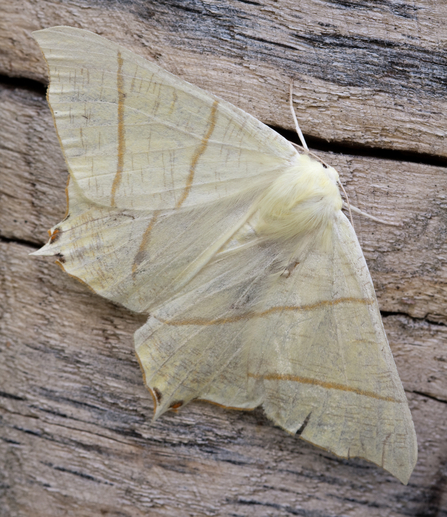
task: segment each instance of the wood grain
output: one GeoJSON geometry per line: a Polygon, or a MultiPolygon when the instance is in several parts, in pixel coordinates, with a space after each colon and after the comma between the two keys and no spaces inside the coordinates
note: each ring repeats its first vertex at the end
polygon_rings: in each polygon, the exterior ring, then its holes
{"type": "Polygon", "coordinates": [[[447,243],[447,178],[445,166],[446,3],[439,2],[271,0],[244,1],[111,1],[3,0],[0,9],[0,127],[0,516],[199,516],[206,515],[259,516],[447,516],[447,243]],[[401,227],[385,226],[355,215],[354,223],[372,273],[394,357],[408,397],[419,440],[419,462],[407,488],[386,473],[363,460],[341,460],[275,428],[259,410],[248,412],[230,411],[204,403],[194,403],[151,424],[152,404],[134,354],[132,333],[146,320],[92,294],[86,287],[67,276],[51,261],[27,256],[47,239],[46,231],[64,216],[67,173],[41,85],[47,80],[44,64],[30,31],[59,24],[87,28],[119,42],[186,79],[208,89],[278,128],[292,129],[287,103],[288,79],[294,76],[298,117],[310,142],[327,150],[320,155],[339,170],[352,204],[384,220],[401,223],[401,227]]]}
{"type": "Polygon", "coordinates": [[[371,1],[264,0],[260,1],[225,0],[150,1],[136,0],[102,2],[97,0],[49,1],[24,0],[20,3],[6,0],[0,6],[0,74],[43,80],[46,76],[44,61],[30,33],[34,30],[59,25],[68,25],[92,30],[158,62],[164,68],[234,103],[268,124],[293,129],[287,103],[290,78],[295,80],[297,114],[305,134],[328,141],[446,157],[446,59],[445,54],[447,3],[434,0],[419,0],[409,3],[393,0],[371,1]]]}

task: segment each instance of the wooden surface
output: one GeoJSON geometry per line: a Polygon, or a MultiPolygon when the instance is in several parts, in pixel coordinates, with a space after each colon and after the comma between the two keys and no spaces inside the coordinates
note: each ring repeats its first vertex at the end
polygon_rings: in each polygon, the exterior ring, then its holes
{"type": "Polygon", "coordinates": [[[440,2],[267,0],[247,1],[186,1],[2,0],[0,8],[0,516],[217,516],[447,516],[447,185],[446,104],[446,3],[440,2]],[[66,170],[44,95],[46,72],[39,50],[30,35],[33,30],[61,24],[90,29],[120,43],[186,79],[217,94],[283,131],[293,128],[286,101],[290,76],[295,80],[295,105],[304,133],[325,159],[338,169],[354,205],[384,219],[401,223],[401,227],[384,226],[356,216],[354,223],[372,273],[394,357],[410,403],[419,441],[419,461],[407,487],[380,469],[362,460],[341,460],[275,428],[259,409],[252,412],[230,411],[204,403],[194,403],[151,424],[152,402],[133,352],[133,333],[145,320],[102,299],[65,274],[51,261],[27,256],[46,241],[46,230],[61,219],[65,211],[66,170]]]}

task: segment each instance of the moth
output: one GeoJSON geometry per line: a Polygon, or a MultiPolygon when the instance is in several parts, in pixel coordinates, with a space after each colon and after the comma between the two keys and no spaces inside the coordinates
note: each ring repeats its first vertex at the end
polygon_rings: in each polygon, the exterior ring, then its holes
{"type": "Polygon", "coordinates": [[[67,273],[87,283],[95,292],[134,311],[149,315],[146,324],[135,333],[135,347],[146,384],[154,397],[154,418],[198,398],[232,408],[251,409],[260,406],[277,426],[343,458],[366,458],[407,483],[417,459],[416,435],[407,402],[385,334],[370,274],[353,228],[343,213],[337,171],[298,151],[287,140],[242,110],[180,79],[130,51],[88,31],[64,26],[34,32],[48,64],[50,76],[48,99],[70,176],[67,191],[69,206],[65,219],[50,230],[50,240],[36,255],[55,255],[67,273]]]}

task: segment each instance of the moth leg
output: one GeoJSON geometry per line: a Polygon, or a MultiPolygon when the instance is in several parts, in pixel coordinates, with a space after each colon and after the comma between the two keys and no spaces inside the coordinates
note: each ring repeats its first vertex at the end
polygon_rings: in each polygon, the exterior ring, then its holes
{"type": "Polygon", "coordinates": [[[289,278],[291,274],[296,267],[299,263],[298,261],[294,261],[287,265],[283,272],[281,274],[282,277],[289,278]]]}

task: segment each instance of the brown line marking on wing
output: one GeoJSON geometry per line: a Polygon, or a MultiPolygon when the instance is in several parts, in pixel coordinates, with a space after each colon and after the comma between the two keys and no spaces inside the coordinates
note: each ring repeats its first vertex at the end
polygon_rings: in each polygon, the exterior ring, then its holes
{"type": "Polygon", "coordinates": [[[92,292],[96,294],[98,294],[93,287],[92,287],[85,281],[79,277],[68,272],[64,265],[60,260],[56,260],[56,264],[67,274],[85,286],[92,292]]]}
{"type": "Polygon", "coordinates": [[[266,375],[248,373],[248,377],[266,380],[276,380],[291,381],[305,384],[309,384],[322,387],[326,389],[332,389],[356,393],[356,394],[382,400],[401,403],[401,401],[389,396],[381,396],[371,391],[363,390],[359,388],[351,387],[341,384],[323,381],[317,379],[297,376],[286,374],[264,374],[266,375]]]}
{"type": "Polygon", "coordinates": [[[69,214],[69,190],[68,192],[70,180],[71,176],[70,177],[71,171],[70,174],[68,176],[65,189],[66,201],[66,209],[64,217],[62,221],[62,222],[66,220],[68,218],[69,214]]]}
{"type": "Polygon", "coordinates": [[[173,98],[168,115],[172,115],[173,111],[174,111],[175,105],[177,102],[178,98],[175,88],[173,91],[173,98]]]}
{"type": "Polygon", "coordinates": [[[205,151],[209,140],[214,130],[216,123],[217,118],[216,116],[217,108],[219,103],[216,99],[212,106],[211,111],[208,122],[208,129],[200,144],[195,151],[192,159],[189,173],[184,191],[181,197],[177,203],[175,208],[179,208],[184,202],[188,196],[191,188],[193,184],[194,176],[196,167],[200,157],[205,151]]]}
{"type": "Polygon", "coordinates": [[[139,364],[143,376],[143,380],[146,387],[149,391],[152,397],[153,401],[153,418],[155,418],[156,411],[159,404],[159,401],[157,392],[160,394],[160,399],[161,397],[161,393],[156,387],[155,389],[156,391],[147,384],[146,377],[146,371],[140,358],[138,353],[135,349],[134,351],[135,355],[139,364]]]}
{"type": "Polygon", "coordinates": [[[125,144],[124,108],[124,101],[126,96],[124,90],[124,80],[122,72],[123,61],[120,50],[118,51],[117,58],[118,62],[117,77],[118,103],[117,107],[118,113],[118,131],[117,135],[118,139],[117,152],[117,169],[111,191],[111,207],[115,206],[115,195],[122,179],[123,166],[124,162],[125,144]]]}
{"type": "Polygon", "coordinates": [[[160,212],[159,210],[155,210],[153,214],[148,226],[145,231],[142,238],[139,248],[138,252],[136,253],[132,267],[132,274],[134,274],[138,266],[145,258],[144,253],[145,249],[148,244],[150,239],[150,235],[157,221],[158,216],[160,212]]]}
{"type": "Polygon", "coordinates": [[[174,326],[199,325],[206,326],[215,325],[238,322],[242,320],[265,316],[272,313],[286,311],[308,311],[317,309],[326,306],[334,306],[343,303],[349,303],[369,305],[374,304],[376,300],[355,298],[349,297],[332,300],[323,301],[313,304],[298,306],[279,306],[273,307],[261,312],[250,312],[226,318],[217,318],[213,320],[207,320],[203,318],[193,318],[181,321],[169,320],[159,320],[163,323],[174,326]]]}
{"type": "Polygon", "coordinates": [[[253,411],[258,406],[250,407],[242,407],[230,406],[219,403],[205,398],[200,398],[194,399],[202,402],[206,402],[217,406],[223,408],[232,410],[245,411],[253,411]]]}

